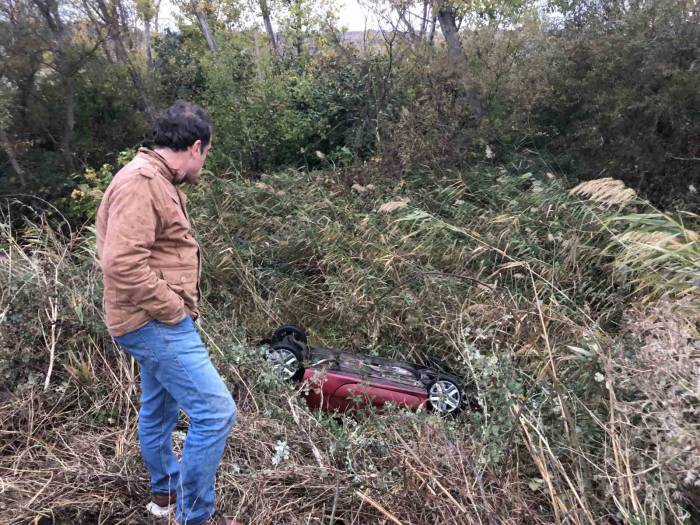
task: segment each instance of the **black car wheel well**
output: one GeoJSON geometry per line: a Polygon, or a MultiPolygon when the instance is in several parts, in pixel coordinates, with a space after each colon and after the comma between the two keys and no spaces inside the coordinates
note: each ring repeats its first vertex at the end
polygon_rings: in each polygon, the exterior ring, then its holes
{"type": "Polygon", "coordinates": [[[308,337],[304,328],[300,326],[292,324],[285,324],[276,329],[271,339],[272,343],[276,343],[290,337],[295,340],[306,345],[308,342],[308,337]]]}

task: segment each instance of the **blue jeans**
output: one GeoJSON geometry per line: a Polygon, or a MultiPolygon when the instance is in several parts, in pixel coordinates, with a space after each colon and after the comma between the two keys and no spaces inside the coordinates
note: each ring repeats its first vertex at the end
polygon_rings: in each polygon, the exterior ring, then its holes
{"type": "Polygon", "coordinates": [[[184,320],[175,325],[167,325],[154,320],[137,330],[115,338],[119,346],[137,360],[140,366],[141,386],[141,405],[139,415],[139,438],[142,456],[151,477],[151,490],[155,494],[177,493],[177,520],[179,524],[197,525],[209,519],[215,510],[215,475],[224,450],[226,439],[236,420],[236,406],[228,389],[212,364],[191,318],[187,315],[184,320]],[[172,433],[177,423],[180,408],[188,415],[190,423],[180,463],[172,450],[172,433]]]}

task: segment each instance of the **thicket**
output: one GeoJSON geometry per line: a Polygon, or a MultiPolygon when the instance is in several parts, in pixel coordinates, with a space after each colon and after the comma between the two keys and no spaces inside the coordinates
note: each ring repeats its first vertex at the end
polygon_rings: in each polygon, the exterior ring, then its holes
{"type": "Polygon", "coordinates": [[[227,2],[185,9],[176,29],[152,30],[158,19],[140,4],[85,2],[81,5],[43,0],[5,2],[0,13],[0,43],[5,59],[0,70],[1,176],[3,191],[67,197],[77,183],[73,176],[88,167],[114,162],[116,153],[148,140],[149,118],[180,97],[208,107],[218,127],[210,168],[218,173],[247,173],[253,176],[283,167],[311,169],[331,164],[354,168],[361,179],[367,161],[377,160],[388,179],[425,168],[458,169],[484,158],[485,147],[500,160],[514,151],[536,150],[572,181],[613,176],[660,206],[671,209],[698,209],[700,177],[699,27],[697,6],[687,1],[612,2],[492,3],[479,8],[469,3],[426,3],[425,17],[416,15],[417,4],[375,4],[377,11],[385,8],[389,29],[348,40],[331,15],[301,3],[272,7],[279,18],[278,31],[267,35],[246,24],[250,6],[227,2]]]}

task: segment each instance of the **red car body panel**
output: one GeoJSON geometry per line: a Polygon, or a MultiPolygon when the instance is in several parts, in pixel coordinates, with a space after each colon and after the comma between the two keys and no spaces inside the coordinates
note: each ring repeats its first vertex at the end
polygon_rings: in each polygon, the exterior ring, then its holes
{"type": "Polygon", "coordinates": [[[305,396],[308,406],[313,409],[336,409],[341,411],[371,405],[381,407],[388,402],[411,409],[417,409],[427,403],[427,392],[423,389],[407,387],[407,385],[393,384],[389,381],[381,381],[373,380],[371,385],[359,375],[338,372],[331,370],[322,370],[306,369],[302,381],[310,386],[309,392],[305,396]]]}

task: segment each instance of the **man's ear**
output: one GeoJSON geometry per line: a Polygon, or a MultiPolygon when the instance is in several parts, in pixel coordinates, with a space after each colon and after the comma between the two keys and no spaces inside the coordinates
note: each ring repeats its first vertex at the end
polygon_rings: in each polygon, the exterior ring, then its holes
{"type": "Polygon", "coordinates": [[[200,155],[203,153],[202,148],[202,142],[199,138],[193,143],[192,148],[192,152],[200,155]]]}

